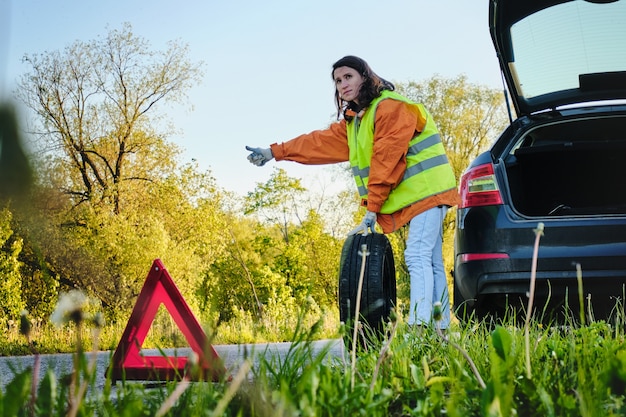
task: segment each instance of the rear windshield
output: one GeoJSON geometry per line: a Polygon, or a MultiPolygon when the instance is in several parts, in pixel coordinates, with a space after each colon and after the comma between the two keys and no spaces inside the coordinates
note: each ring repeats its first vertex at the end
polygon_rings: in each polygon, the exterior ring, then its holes
{"type": "Polygon", "coordinates": [[[606,4],[596,4],[580,0],[564,3],[538,12],[513,25],[511,29],[511,33],[515,62],[511,69],[516,73],[518,86],[523,97],[530,98],[552,92],[579,88],[579,74],[587,74],[618,71],[626,71],[626,0],[622,0],[606,4]]]}

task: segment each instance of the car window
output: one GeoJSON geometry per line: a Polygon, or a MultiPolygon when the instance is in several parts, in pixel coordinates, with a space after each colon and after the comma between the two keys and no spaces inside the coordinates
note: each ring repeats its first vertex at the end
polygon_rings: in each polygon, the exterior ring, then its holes
{"type": "Polygon", "coordinates": [[[585,74],[620,71],[626,71],[626,0],[605,4],[596,4],[585,1],[571,1],[538,12],[518,22],[511,27],[511,37],[515,60],[510,68],[517,77],[518,90],[526,99],[552,92],[579,88],[579,74],[585,74]]]}

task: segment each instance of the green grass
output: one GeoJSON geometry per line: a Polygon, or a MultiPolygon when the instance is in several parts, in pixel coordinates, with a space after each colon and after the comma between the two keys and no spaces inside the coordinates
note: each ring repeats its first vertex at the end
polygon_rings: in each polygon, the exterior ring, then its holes
{"type": "Polygon", "coordinates": [[[311,341],[318,340],[325,323],[321,321],[310,325],[300,322],[296,327],[290,350],[285,357],[264,357],[251,369],[248,360],[241,365],[242,375],[231,375],[234,379],[215,382],[169,382],[155,386],[136,381],[119,382],[113,386],[109,380],[104,389],[78,389],[93,385],[93,375],[86,360],[77,360],[72,379],[51,374],[37,375],[30,369],[15,375],[0,397],[0,416],[46,416],[69,415],[96,416],[297,416],[500,416],[523,415],[562,416],[617,416],[626,414],[626,351],[623,328],[601,321],[592,321],[580,326],[574,320],[567,326],[551,326],[531,321],[528,327],[530,362],[526,360],[526,329],[511,320],[495,324],[482,322],[454,326],[441,337],[434,328],[412,329],[399,318],[396,323],[388,323],[387,334],[379,339],[370,335],[361,341],[353,363],[348,349],[343,358],[313,353],[311,341]],[[476,365],[476,371],[472,370],[468,358],[476,365]]]}
{"type": "MultiPolygon", "coordinates": [[[[256,320],[250,315],[244,314],[229,322],[222,323],[213,331],[210,326],[206,326],[208,335],[214,344],[241,344],[291,341],[294,337],[294,329],[298,326],[318,326],[317,338],[324,339],[336,337],[339,324],[337,309],[333,311],[322,311],[315,315],[309,313],[302,316],[287,317],[282,315],[279,320],[256,320]]],[[[0,340],[0,356],[18,356],[33,354],[33,347],[39,354],[75,352],[76,347],[77,327],[71,323],[59,328],[47,322],[37,321],[32,324],[29,338],[32,345],[20,334],[19,323],[11,323],[0,340]]],[[[190,345],[169,314],[159,311],[143,343],[143,347],[151,349],[185,347],[190,345]]],[[[100,350],[115,350],[127,324],[104,324],[99,333],[98,345],[100,350]]],[[[80,333],[86,350],[93,349],[91,329],[83,326],[80,333]]]]}
{"type": "MultiPolygon", "coordinates": [[[[535,320],[530,313],[520,322],[518,313],[504,319],[456,324],[444,332],[436,327],[413,328],[394,313],[382,332],[375,334],[359,327],[332,325],[335,314],[323,314],[316,320],[305,314],[257,323],[242,314],[240,326],[230,323],[215,332],[239,342],[257,341],[261,338],[288,338],[292,342],[286,355],[245,358],[240,367],[219,381],[199,382],[193,368],[180,380],[157,384],[138,381],[121,381],[113,384],[109,377],[103,387],[95,387],[95,371],[84,352],[90,349],[115,349],[122,328],[101,325],[96,316],[85,316],[79,307],[72,306],[60,316],[70,322],[59,328],[25,322],[23,315],[19,325],[10,329],[0,348],[3,352],[23,353],[70,350],[76,352],[71,375],[40,374],[36,354],[34,369],[16,372],[0,394],[0,416],[273,416],[489,416],[626,416],[626,347],[624,343],[626,319],[622,303],[617,304],[612,322],[594,320],[592,315],[575,317],[555,325],[535,320]],[[311,342],[334,335],[350,341],[354,327],[358,330],[357,343],[347,343],[342,358],[313,351],[311,342]]],[[[160,320],[143,345],[165,348],[182,340],[167,320],[160,320]]],[[[542,311],[541,306],[533,307],[533,268],[527,311],[542,311]]],[[[537,230],[536,249],[542,232],[541,223],[537,230]]],[[[434,320],[438,320],[439,308],[435,306],[434,320]]],[[[582,280],[579,276],[579,291],[582,295],[582,280]]]]}

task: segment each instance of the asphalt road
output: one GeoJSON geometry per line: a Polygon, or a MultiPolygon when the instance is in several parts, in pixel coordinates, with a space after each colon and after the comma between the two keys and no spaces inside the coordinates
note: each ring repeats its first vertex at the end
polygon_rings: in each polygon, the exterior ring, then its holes
{"type": "MultiPolygon", "coordinates": [[[[240,366],[246,358],[253,358],[253,368],[258,365],[259,359],[264,357],[281,363],[291,349],[291,343],[269,343],[267,344],[223,345],[213,345],[214,349],[222,360],[228,374],[235,375],[240,366]]],[[[5,386],[13,379],[14,374],[33,366],[34,362],[34,356],[14,356],[10,357],[0,357],[0,388],[4,391],[5,386]]],[[[49,369],[53,369],[54,373],[58,379],[62,375],[69,374],[73,368],[73,354],[54,354],[52,355],[40,355],[41,360],[40,377],[49,369]]],[[[339,338],[312,342],[311,349],[313,356],[326,351],[329,359],[343,359],[344,355],[343,343],[339,338]]],[[[96,352],[96,390],[104,386],[106,370],[113,355],[111,351],[96,352]]],[[[191,350],[190,348],[181,348],[179,349],[166,349],[165,353],[169,356],[187,357],[191,350]]],[[[156,350],[145,350],[141,352],[149,356],[157,356],[161,353],[156,350]]]]}

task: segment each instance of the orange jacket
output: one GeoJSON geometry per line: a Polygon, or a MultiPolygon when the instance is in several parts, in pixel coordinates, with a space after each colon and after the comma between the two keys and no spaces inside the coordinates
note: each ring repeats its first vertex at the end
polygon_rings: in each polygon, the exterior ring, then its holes
{"type": "MultiPolygon", "coordinates": [[[[392,189],[402,180],[406,167],[406,156],[409,142],[420,129],[417,118],[407,107],[405,103],[396,100],[388,99],[380,102],[377,107],[375,118],[374,149],[370,167],[367,198],[361,202],[370,211],[377,212],[377,221],[385,234],[393,232],[409,222],[416,215],[434,207],[442,205],[453,206],[459,204],[460,198],[456,189],[427,198],[391,214],[379,214],[380,209],[392,189]]],[[[346,121],[342,120],[332,124],[327,128],[302,135],[280,144],[275,143],[270,146],[276,161],[289,160],[304,164],[313,165],[345,162],[349,160],[349,150],[347,140],[346,121]]]]}

